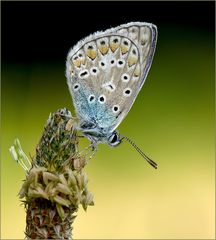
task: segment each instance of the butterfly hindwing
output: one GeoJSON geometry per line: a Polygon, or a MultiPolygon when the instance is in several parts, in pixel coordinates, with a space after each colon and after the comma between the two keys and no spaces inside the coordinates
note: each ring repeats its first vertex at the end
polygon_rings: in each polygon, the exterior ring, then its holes
{"type": "Polygon", "coordinates": [[[146,76],[150,67],[155,48],[157,33],[156,27],[152,24],[140,23],[130,23],[124,25],[91,35],[78,43],[68,54],[66,71],[69,88],[73,97],[75,107],[78,114],[82,120],[95,121],[100,127],[105,128],[109,131],[114,130],[128,113],[141,88],[144,83],[146,76]]]}

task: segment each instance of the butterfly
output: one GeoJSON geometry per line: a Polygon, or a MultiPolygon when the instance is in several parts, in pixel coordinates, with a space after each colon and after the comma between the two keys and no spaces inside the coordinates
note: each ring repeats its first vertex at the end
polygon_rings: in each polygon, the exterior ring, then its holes
{"type": "Polygon", "coordinates": [[[157,27],[153,24],[142,22],[131,22],[108,30],[97,32],[85,38],[77,43],[68,53],[66,65],[66,74],[68,87],[73,99],[74,106],[80,122],[79,127],[83,135],[87,137],[96,149],[97,143],[106,143],[111,146],[118,146],[125,138],[155,169],[158,165],[145,155],[135,144],[132,140],[124,136],[120,135],[116,129],[128,113],[143,85],[151,65],[156,46],[157,38],[157,27]]]}

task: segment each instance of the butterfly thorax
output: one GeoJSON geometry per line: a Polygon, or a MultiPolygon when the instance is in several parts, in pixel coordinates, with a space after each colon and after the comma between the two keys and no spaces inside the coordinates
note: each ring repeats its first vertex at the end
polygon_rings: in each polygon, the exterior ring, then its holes
{"type": "Polygon", "coordinates": [[[119,145],[121,142],[119,133],[116,131],[109,132],[108,129],[104,128],[98,126],[96,122],[89,122],[85,121],[80,124],[80,129],[82,132],[84,136],[85,136],[92,142],[93,146],[95,146],[100,143],[105,143],[113,147],[119,145]]]}

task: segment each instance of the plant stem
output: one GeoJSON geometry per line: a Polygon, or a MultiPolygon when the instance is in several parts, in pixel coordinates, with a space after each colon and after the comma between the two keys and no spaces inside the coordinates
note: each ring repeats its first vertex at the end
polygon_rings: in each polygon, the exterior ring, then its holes
{"type": "Polygon", "coordinates": [[[88,191],[87,184],[87,176],[84,172],[83,169],[87,162],[84,156],[79,155],[78,150],[78,138],[76,128],[76,122],[67,109],[61,109],[50,115],[36,150],[36,154],[33,158],[30,166],[28,158],[22,150],[19,140],[15,140],[14,146],[9,149],[15,160],[23,167],[26,172],[26,178],[19,193],[19,197],[24,200],[26,212],[26,229],[25,233],[27,239],[72,239],[72,224],[75,217],[74,213],[77,212],[80,203],[86,211],[88,205],[93,205],[93,195],[88,191]]]}

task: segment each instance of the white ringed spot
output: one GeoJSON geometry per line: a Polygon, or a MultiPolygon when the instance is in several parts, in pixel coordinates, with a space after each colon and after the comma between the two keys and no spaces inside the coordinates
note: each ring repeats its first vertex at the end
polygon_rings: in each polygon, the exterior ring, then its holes
{"type": "Polygon", "coordinates": [[[125,75],[124,73],[121,77],[121,80],[124,82],[128,82],[130,80],[130,76],[129,75],[125,73],[125,75]]]}
{"type": "Polygon", "coordinates": [[[115,113],[119,112],[119,108],[120,109],[118,105],[114,105],[112,109],[113,112],[115,113]]]}
{"type": "Polygon", "coordinates": [[[95,75],[97,75],[99,71],[97,67],[92,67],[90,70],[91,75],[97,76],[95,75]]]}
{"type": "Polygon", "coordinates": [[[126,88],[125,90],[124,88],[123,94],[125,97],[129,97],[131,95],[132,91],[130,88],[126,88]]]}
{"type": "Polygon", "coordinates": [[[126,62],[122,59],[119,59],[117,62],[117,67],[121,68],[124,67],[125,63],[126,62]]]}
{"type": "Polygon", "coordinates": [[[106,102],[106,98],[105,95],[100,95],[98,98],[98,102],[102,104],[104,104],[106,102]]]}
{"type": "Polygon", "coordinates": [[[110,60],[110,64],[112,67],[116,65],[116,58],[115,60],[114,58],[110,60]]]}
{"type": "Polygon", "coordinates": [[[89,77],[89,71],[85,69],[79,73],[79,77],[82,79],[85,79],[89,77]]]}
{"type": "Polygon", "coordinates": [[[101,61],[100,60],[99,65],[101,68],[101,69],[105,70],[106,68],[106,62],[105,61],[101,61]]]}
{"type": "Polygon", "coordinates": [[[77,82],[75,85],[74,83],[73,90],[75,91],[79,90],[80,86],[79,82],[78,84],[77,82]]]}
{"type": "Polygon", "coordinates": [[[92,93],[90,96],[89,94],[88,101],[90,103],[96,102],[95,101],[95,97],[92,93]]]}

